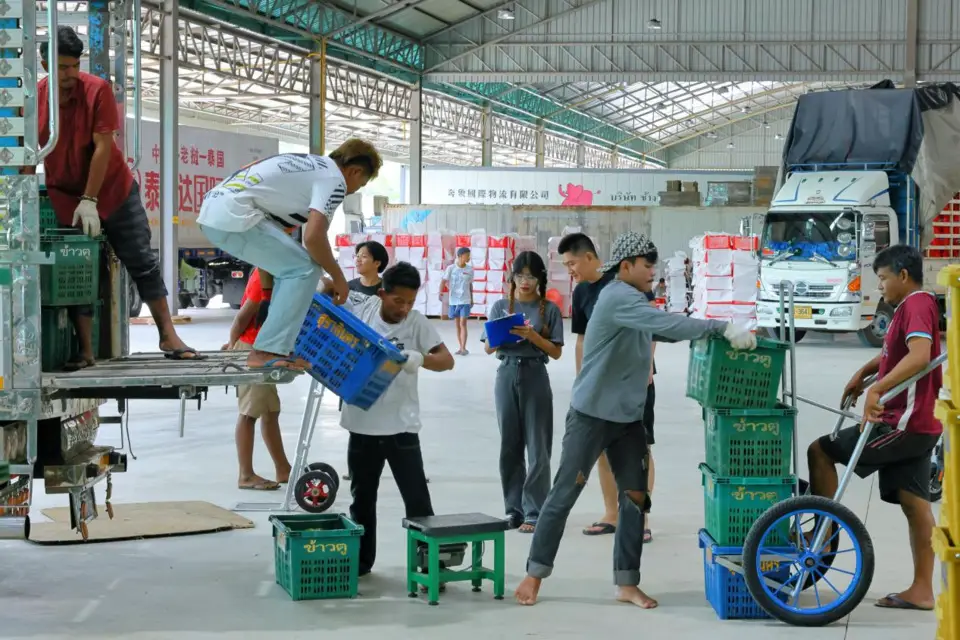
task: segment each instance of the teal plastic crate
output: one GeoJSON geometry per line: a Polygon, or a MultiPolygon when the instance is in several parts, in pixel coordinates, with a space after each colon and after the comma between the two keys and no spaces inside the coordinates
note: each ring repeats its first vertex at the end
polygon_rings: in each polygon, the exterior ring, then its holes
{"type": "MultiPolygon", "coordinates": [[[[704,493],[705,528],[712,538],[721,546],[742,546],[747,535],[756,520],[771,507],[794,495],[795,477],[753,478],[719,476],[705,464],[700,464],[704,493]]],[[[789,519],[785,519],[764,543],[770,546],[789,546],[789,519]]]]}
{"type": "Polygon", "coordinates": [[[65,231],[61,233],[49,233],[41,237],[41,251],[52,253],[55,260],[54,264],[41,266],[41,304],[51,306],[92,304],[99,299],[99,287],[101,238],[91,238],[81,233],[65,231]]]}
{"type": "Polygon", "coordinates": [[[60,225],[50,200],[47,196],[41,195],[39,202],[40,230],[41,234],[57,231],[60,225]]]}
{"type": "Polygon", "coordinates": [[[797,412],[795,408],[781,404],[773,409],[704,409],[704,420],[706,464],[720,476],[748,477],[785,477],[791,474],[793,446],[797,412]]]}
{"type": "Polygon", "coordinates": [[[359,570],[359,549],[363,528],[343,514],[298,514],[294,515],[276,515],[268,518],[273,525],[276,582],[284,588],[294,601],[304,600],[357,597],[359,570]]]}
{"type": "Polygon", "coordinates": [[[72,323],[69,317],[69,310],[65,307],[42,307],[41,312],[41,370],[45,372],[52,372],[61,370],[71,357],[74,349],[74,333],[72,323]]]}
{"type": "Polygon", "coordinates": [[[776,407],[779,386],[788,345],[782,342],[761,338],[757,340],[758,346],[754,351],[736,350],[723,337],[712,336],[691,342],[689,358],[686,395],[708,408],[741,408],[765,409],[776,407]]]}

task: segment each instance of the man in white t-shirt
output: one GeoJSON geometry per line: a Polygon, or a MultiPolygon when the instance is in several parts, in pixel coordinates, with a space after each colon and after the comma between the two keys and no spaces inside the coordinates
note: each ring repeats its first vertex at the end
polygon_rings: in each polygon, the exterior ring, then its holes
{"type": "Polygon", "coordinates": [[[383,162],[373,146],[362,140],[351,138],[328,156],[292,153],[282,154],[256,161],[237,171],[206,194],[197,221],[205,235],[215,246],[259,269],[264,296],[262,304],[270,309],[247,359],[249,367],[281,367],[301,370],[309,366],[305,361],[290,358],[296,339],[323,271],[331,278],[335,303],[343,304],[347,297],[348,285],[330,246],[328,232],[333,215],[345,196],[355,192],[376,176],[383,162]],[[302,246],[284,230],[303,226],[302,246]]]}
{"type": "MultiPolygon", "coordinates": [[[[421,367],[431,371],[446,371],[454,368],[454,359],[430,321],[413,308],[421,282],[418,270],[409,263],[401,262],[384,271],[378,295],[368,297],[358,292],[351,292],[344,306],[376,332],[397,346],[407,357],[401,371],[380,398],[367,411],[345,403],[341,415],[341,426],[350,432],[348,447],[348,466],[353,502],[350,508],[351,519],[364,527],[359,556],[360,576],[370,572],[376,557],[377,495],[384,464],[389,465],[405,505],[406,518],[434,515],[425,473],[418,434],[421,428],[418,388],[418,372],[421,367]]],[[[332,282],[326,282],[325,292],[333,291],[332,282]]]]}

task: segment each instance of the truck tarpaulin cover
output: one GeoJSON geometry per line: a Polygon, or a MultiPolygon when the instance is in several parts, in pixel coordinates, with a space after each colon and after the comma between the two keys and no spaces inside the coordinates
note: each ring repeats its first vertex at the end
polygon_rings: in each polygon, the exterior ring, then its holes
{"type": "Polygon", "coordinates": [[[922,227],[922,247],[932,240],[932,219],[940,214],[946,204],[960,189],[960,87],[950,83],[930,85],[915,89],[895,89],[890,82],[883,82],[870,89],[816,92],[802,95],[799,99],[784,149],[782,173],[788,166],[800,164],[821,164],[842,165],[885,164],[910,175],[918,185],[919,220],[922,227]]]}

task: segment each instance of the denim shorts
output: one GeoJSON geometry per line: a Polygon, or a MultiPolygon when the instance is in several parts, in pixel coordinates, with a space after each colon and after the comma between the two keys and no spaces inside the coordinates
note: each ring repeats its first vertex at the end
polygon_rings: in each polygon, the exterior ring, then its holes
{"type": "Polygon", "coordinates": [[[467,304],[461,304],[457,305],[449,305],[449,319],[460,318],[466,318],[470,317],[471,305],[467,304]]]}

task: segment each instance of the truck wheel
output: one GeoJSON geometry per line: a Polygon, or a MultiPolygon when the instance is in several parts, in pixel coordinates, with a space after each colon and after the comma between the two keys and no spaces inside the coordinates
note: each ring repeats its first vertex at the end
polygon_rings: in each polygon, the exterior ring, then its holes
{"type": "Polygon", "coordinates": [[[129,310],[130,318],[135,318],[139,317],[143,306],[143,302],[140,297],[137,288],[131,278],[128,292],[129,310]]]}
{"type": "Polygon", "coordinates": [[[191,306],[192,298],[191,294],[184,294],[182,293],[178,295],[179,307],[183,309],[189,308],[191,306]]]}
{"type": "Polygon", "coordinates": [[[209,300],[198,295],[192,295],[190,298],[192,305],[197,308],[205,308],[208,306],[209,300]]]}
{"type": "Polygon", "coordinates": [[[883,346],[883,341],[893,316],[893,309],[884,302],[881,301],[878,306],[876,314],[872,323],[867,327],[858,331],[857,334],[863,346],[874,348],[879,348],[883,346]]]}
{"type": "Polygon", "coordinates": [[[229,305],[232,310],[239,310],[241,307],[242,306],[238,303],[230,303],[229,305]]]}

